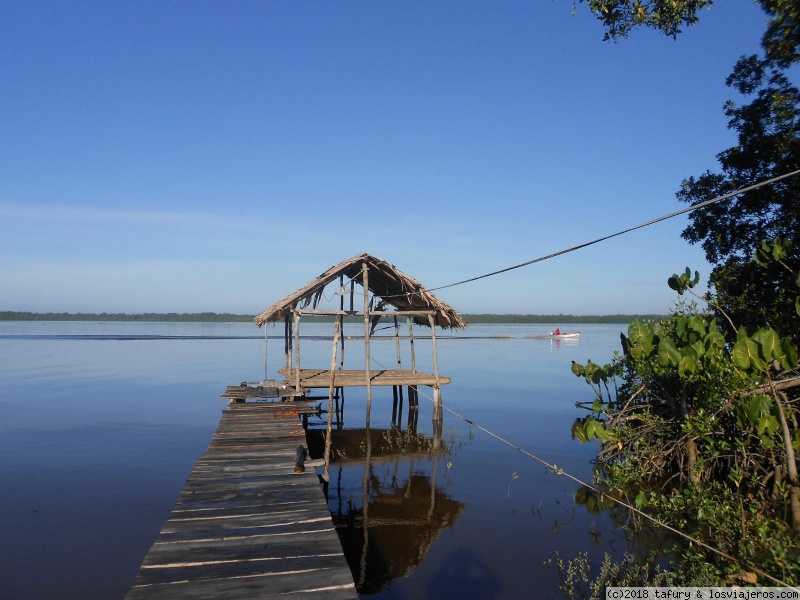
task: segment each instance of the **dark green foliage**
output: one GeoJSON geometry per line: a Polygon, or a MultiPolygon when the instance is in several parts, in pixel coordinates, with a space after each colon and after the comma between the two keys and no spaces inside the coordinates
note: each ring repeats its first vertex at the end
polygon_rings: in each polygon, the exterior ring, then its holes
{"type": "MultiPolygon", "coordinates": [[[[713,269],[709,280],[716,292],[716,311],[724,311],[734,322],[751,329],[769,326],[788,332],[797,340],[800,329],[800,317],[795,309],[796,294],[786,292],[792,288],[800,265],[800,248],[791,245],[783,248],[778,260],[757,260],[752,251],[766,240],[792,240],[800,229],[800,177],[793,177],[693,211],[690,215],[691,222],[682,235],[688,242],[701,244],[713,269]]],[[[790,83],[782,71],[771,66],[769,60],[751,56],[740,59],[727,83],[739,93],[753,98],[748,104],[728,103],[725,108],[730,128],[738,133],[738,144],[717,155],[722,171],[684,180],[678,199],[693,204],[800,169],[800,91],[790,83]]]]}
{"type": "Polygon", "coordinates": [[[693,25],[699,21],[698,13],[704,8],[711,6],[713,0],[578,0],[582,3],[586,3],[592,12],[601,22],[606,31],[605,39],[616,39],[625,37],[634,29],[641,27],[653,28],[675,38],[681,31],[681,27],[693,25]]]}
{"type": "MultiPolygon", "coordinates": [[[[657,322],[633,322],[621,337],[622,350],[609,365],[572,363],[572,373],[585,379],[595,393],[594,402],[582,404],[590,413],[573,425],[572,435],[581,441],[599,440],[603,449],[597,454],[601,477],[599,484],[611,489],[627,491],[636,507],[652,512],[658,519],[736,558],[734,562],[698,545],[681,549],[676,576],[678,581],[704,581],[700,585],[728,584],[741,577],[754,584],[757,576],[749,571],[742,573],[742,565],[748,565],[795,584],[800,580],[800,485],[796,478],[797,453],[800,449],[798,391],[798,348],[791,338],[765,326],[750,332],[742,326],[727,340],[714,317],[697,311],[695,305],[680,304],[669,318],[657,322]]],[[[783,260],[791,244],[780,240],[761,245],[756,256],[761,265],[783,260]]],[[[689,269],[670,278],[670,286],[684,293],[698,282],[689,269]]]]}

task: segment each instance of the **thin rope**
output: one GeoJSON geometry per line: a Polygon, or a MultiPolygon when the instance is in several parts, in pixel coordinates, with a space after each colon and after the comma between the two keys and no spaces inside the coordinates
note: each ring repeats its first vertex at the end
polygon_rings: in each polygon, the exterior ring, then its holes
{"type": "MultiPolygon", "coordinates": [[[[787,174],[781,175],[770,179],[691,206],[686,208],[648,221],[643,223],[597,239],[544,256],[492,272],[453,283],[416,292],[410,294],[420,294],[450,288],[504,273],[581,249],[598,243],[657,223],[710,205],[782,180],[796,176],[800,174],[800,170],[796,170],[787,174]]],[[[398,296],[383,296],[387,298],[398,296]]],[[[408,294],[397,295],[404,296],[408,294]]]]}
{"type": "MultiPolygon", "coordinates": [[[[577,477],[522,448],[458,413],[442,403],[442,407],[456,417],[461,419],[470,425],[551,469],[557,475],[562,475],[633,512],[655,524],[736,564],[749,569],[781,586],[788,587],[794,590],[800,591],[800,589],[793,586],[788,583],[769,574],[756,567],[749,565],[722,551],[713,547],[702,541],[662,521],[619,499],[609,495],[593,485],[585,482],[577,477]]],[[[433,398],[422,392],[422,396],[433,402],[433,398]]]]}

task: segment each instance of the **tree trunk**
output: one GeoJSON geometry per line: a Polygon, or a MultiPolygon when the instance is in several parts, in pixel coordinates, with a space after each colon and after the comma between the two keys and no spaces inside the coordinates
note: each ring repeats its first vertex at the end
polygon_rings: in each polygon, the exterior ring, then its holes
{"type": "Polygon", "coordinates": [[[777,392],[774,396],[777,406],[784,439],[784,443],[787,460],[787,474],[790,487],[790,507],[792,518],[793,528],[800,533],[800,482],[798,479],[798,473],[795,453],[792,444],[792,438],[788,423],[786,419],[781,399],[786,399],[784,392],[777,392]]]}
{"type": "MultiPolygon", "coordinates": [[[[700,475],[697,471],[696,467],[697,459],[697,446],[694,439],[688,439],[686,446],[686,455],[688,467],[687,470],[690,483],[695,484],[699,484],[701,480],[700,475]]],[[[682,417],[685,419],[688,412],[686,401],[685,391],[681,397],[680,405],[682,417]]]]}

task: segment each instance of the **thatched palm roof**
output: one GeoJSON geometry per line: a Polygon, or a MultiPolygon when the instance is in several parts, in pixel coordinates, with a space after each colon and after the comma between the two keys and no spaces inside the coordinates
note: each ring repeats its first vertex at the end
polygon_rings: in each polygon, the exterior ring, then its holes
{"type": "MultiPolygon", "coordinates": [[[[280,320],[293,308],[317,307],[326,286],[341,276],[355,281],[363,286],[362,275],[362,264],[366,263],[368,268],[368,281],[369,291],[380,300],[383,306],[391,306],[400,311],[435,311],[434,320],[436,325],[443,328],[463,328],[467,325],[458,312],[429,292],[417,281],[383,260],[365,253],[350,258],[324,272],[318,277],[257,315],[254,320],[259,327],[267,322],[280,320]]],[[[422,325],[430,325],[425,317],[414,317],[415,322],[422,325]]]]}

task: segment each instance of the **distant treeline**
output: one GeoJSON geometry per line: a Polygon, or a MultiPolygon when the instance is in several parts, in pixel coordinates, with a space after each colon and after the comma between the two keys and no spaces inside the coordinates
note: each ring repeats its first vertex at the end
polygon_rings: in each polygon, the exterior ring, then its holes
{"type": "Polygon", "coordinates": [[[635,320],[649,320],[656,321],[666,318],[666,315],[644,314],[627,315],[623,314],[603,315],[579,315],[559,314],[555,315],[483,314],[465,314],[464,319],[469,323],[521,323],[544,324],[608,324],[629,323],[635,320]]]}
{"type": "Polygon", "coordinates": [[[137,314],[115,313],[42,313],[5,311],[0,313],[0,320],[9,321],[123,321],[146,322],[252,322],[254,316],[223,313],[204,312],[200,313],[147,313],[137,314]]]}
{"type": "MultiPolygon", "coordinates": [[[[122,321],[145,322],[252,322],[255,316],[213,312],[193,313],[149,313],[137,314],[115,313],[47,313],[0,311],[0,321],[122,321]]],[[[657,321],[666,317],[665,315],[646,314],[626,315],[622,314],[604,315],[569,315],[493,314],[463,314],[464,319],[470,324],[487,323],[560,324],[606,324],[629,323],[634,320],[650,320],[657,321]]],[[[333,317],[313,317],[317,321],[332,321],[333,317]]]]}

